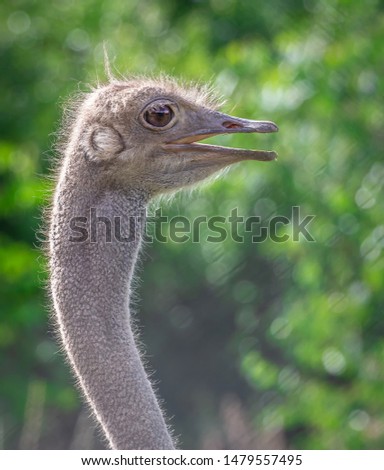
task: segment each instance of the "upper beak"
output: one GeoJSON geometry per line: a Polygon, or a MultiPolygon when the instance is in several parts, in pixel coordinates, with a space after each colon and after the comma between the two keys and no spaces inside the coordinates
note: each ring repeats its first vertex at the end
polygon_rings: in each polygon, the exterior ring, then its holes
{"type": "Polygon", "coordinates": [[[278,131],[278,127],[273,122],[249,120],[216,112],[214,113],[207,113],[203,118],[199,119],[198,129],[193,129],[189,132],[166,144],[167,149],[175,151],[186,150],[200,153],[209,154],[231,155],[237,159],[248,159],[264,161],[268,161],[276,159],[277,155],[275,151],[251,150],[225,147],[206,144],[195,144],[197,142],[210,137],[222,134],[241,133],[269,133],[278,131]]]}

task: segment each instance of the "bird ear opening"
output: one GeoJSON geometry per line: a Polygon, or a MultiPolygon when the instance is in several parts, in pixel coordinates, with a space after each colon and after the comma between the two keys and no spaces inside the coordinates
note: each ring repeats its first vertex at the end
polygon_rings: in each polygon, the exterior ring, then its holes
{"type": "Polygon", "coordinates": [[[106,161],[114,157],[124,150],[124,142],[122,137],[120,133],[115,129],[111,127],[100,126],[93,130],[91,134],[90,142],[92,150],[90,157],[91,160],[100,161],[106,161]]]}

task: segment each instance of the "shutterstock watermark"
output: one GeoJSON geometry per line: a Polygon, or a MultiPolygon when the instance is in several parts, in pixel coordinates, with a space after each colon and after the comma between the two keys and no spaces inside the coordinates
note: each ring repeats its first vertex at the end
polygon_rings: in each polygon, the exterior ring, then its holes
{"type": "Polygon", "coordinates": [[[171,242],[178,243],[184,243],[188,242],[197,243],[204,241],[211,243],[220,243],[228,239],[238,243],[242,243],[249,240],[253,243],[261,243],[267,240],[277,243],[283,243],[289,241],[298,242],[302,239],[311,242],[315,242],[315,238],[310,232],[310,224],[315,219],[315,215],[307,215],[302,218],[300,206],[292,206],[291,211],[291,216],[275,215],[266,220],[262,220],[260,216],[244,216],[239,214],[238,208],[233,208],[227,216],[219,215],[209,216],[203,215],[190,219],[184,215],[171,216],[164,215],[161,208],[157,209],[152,216],[147,217],[143,214],[139,216],[119,216],[107,217],[98,215],[96,207],[90,209],[89,217],[73,217],[70,221],[70,242],[85,242],[96,243],[101,240],[107,243],[117,242],[128,243],[137,240],[139,234],[149,243],[156,241],[163,243],[171,242]]]}

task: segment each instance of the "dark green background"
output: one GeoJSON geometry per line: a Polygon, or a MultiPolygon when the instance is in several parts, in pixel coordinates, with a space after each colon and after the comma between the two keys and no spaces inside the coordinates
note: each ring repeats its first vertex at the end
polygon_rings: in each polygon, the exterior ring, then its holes
{"type": "Polygon", "coordinates": [[[274,120],[281,130],[274,136],[230,136],[215,140],[225,145],[277,149],[280,160],[272,163],[247,162],[237,166],[216,182],[191,195],[180,195],[162,211],[169,216],[229,215],[236,206],[242,215],[260,215],[266,223],[273,215],[291,216],[292,206],[299,206],[303,215],[316,215],[309,228],[316,241],[252,243],[249,234],[243,244],[229,239],[222,243],[152,243],[145,248],[137,291],[137,318],[164,405],[184,448],[239,448],[368,449],[384,447],[384,291],[383,152],[384,82],[384,11],[382,1],[312,0],[238,1],[232,0],[191,1],[11,0],[0,3],[0,277],[0,448],[98,448],[103,446],[75,389],[74,382],[55,341],[44,287],[47,277],[38,235],[42,208],[47,205],[52,182],[45,177],[53,159],[52,146],[61,116],[61,103],[75,92],[104,79],[102,44],[105,40],[116,72],[155,74],[162,71],[189,80],[210,81],[227,100],[224,111],[245,117],[274,120]]]}

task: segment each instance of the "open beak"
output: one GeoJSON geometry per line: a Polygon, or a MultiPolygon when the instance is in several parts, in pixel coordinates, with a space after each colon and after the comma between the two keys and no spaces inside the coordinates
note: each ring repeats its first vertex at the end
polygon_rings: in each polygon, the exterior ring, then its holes
{"type": "Polygon", "coordinates": [[[239,149],[207,144],[197,143],[197,142],[207,138],[222,134],[241,133],[269,133],[278,131],[278,127],[273,122],[267,121],[258,121],[250,120],[234,117],[216,112],[207,114],[199,120],[198,129],[194,129],[178,138],[166,144],[167,150],[178,152],[183,151],[204,154],[208,157],[211,155],[232,157],[238,161],[243,160],[251,160],[268,161],[275,160],[277,156],[276,152],[272,151],[239,149]]]}

